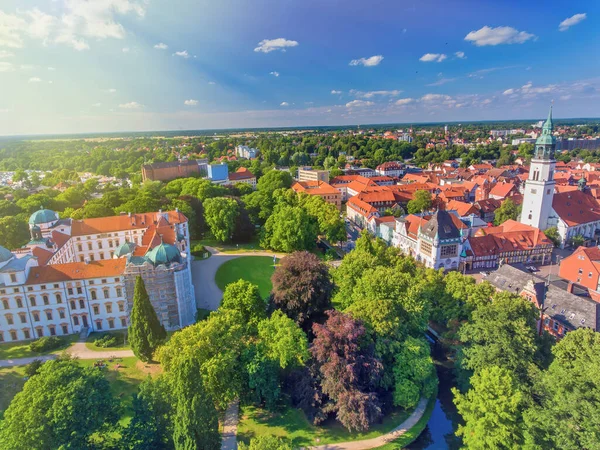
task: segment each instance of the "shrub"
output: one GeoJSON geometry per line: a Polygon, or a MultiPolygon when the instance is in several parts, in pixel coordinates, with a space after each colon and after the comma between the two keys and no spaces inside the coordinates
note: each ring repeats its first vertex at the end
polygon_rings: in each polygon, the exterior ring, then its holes
{"type": "Polygon", "coordinates": [[[194,256],[198,258],[203,258],[205,254],[207,251],[203,244],[195,244],[192,248],[190,253],[194,256]]]}
{"type": "Polygon", "coordinates": [[[29,347],[32,352],[40,353],[56,349],[62,346],[63,340],[58,337],[54,336],[45,336],[47,337],[42,337],[30,343],[29,347]]]}
{"type": "Polygon", "coordinates": [[[104,335],[94,341],[94,345],[97,347],[103,348],[116,347],[122,340],[122,335],[120,340],[117,335],[105,334],[104,335]]]}
{"type": "Polygon", "coordinates": [[[24,369],[24,372],[26,376],[30,378],[37,374],[43,363],[44,362],[38,359],[34,359],[31,363],[26,365],[24,369]]]}

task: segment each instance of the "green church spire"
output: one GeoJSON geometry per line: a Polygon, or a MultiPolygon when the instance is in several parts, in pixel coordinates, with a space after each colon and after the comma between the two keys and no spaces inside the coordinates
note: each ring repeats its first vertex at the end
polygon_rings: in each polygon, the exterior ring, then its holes
{"type": "Polygon", "coordinates": [[[552,106],[551,106],[549,111],[547,120],[546,121],[543,126],[543,130],[547,130],[551,132],[553,131],[552,109],[552,106]]]}

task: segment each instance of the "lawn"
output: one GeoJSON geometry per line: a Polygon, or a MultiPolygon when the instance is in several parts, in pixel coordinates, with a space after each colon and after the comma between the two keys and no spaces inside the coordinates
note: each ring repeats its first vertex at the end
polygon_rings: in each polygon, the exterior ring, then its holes
{"type": "Polygon", "coordinates": [[[29,357],[33,357],[53,353],[57,354],[69,347],[78,340],[79,336],[78,334],[71,334],[73,335],[62,336],[61,339],[65,342],[60,348],[45,352],[40,353],[32,352],[29,348],[30,341],[25,341],[6,343],[0,344],[0,360],[11,359],[15,359],[29,357]]]}
{"type": "Polygon", "coordinates": [[[227,284],[238,281],[240,279],[248,281],[258,286],[262,297],[265,298],[269,295],[272,289],[271,277],[274,271],[273,262],[273,258],[266,256],[244,256],[226,262],[219,267],[215,276],[215,281],[218,287],[224,291],[227,284]]]}
{"type": "Polygon", "coordinates": [[[288,405],[282,408],[279,412],[273,413],[251,406],[243,406],[241,412],[241,418],[238,428],[238,441],[248,443],[251,438],[264,435],[273,435],[290,439],[294,448],[368,439],[376,437],[391,431],[405,420],[412,411],[405,411],[401,409],[396,409],[385,417],[382,422],[373,426],[370,431],[364,433],[350,432],[335,420],[331,419],[321,426],[316,426],[309,422],[302,411],[288,405]]]}
{"type": "Polygon", "coordinates": [[[0,368],[0,420],[2,417],[4,412],[8,407],[14,396],[21,391],[25,382],[24,377],[24,367],[12,367],[10,368],[0,368]]]}
{"type": "Polygon", "coordinates": [[[259,241],[258,237],[254,237],[250,242],[246,243],[232,244],[234,243],[223,243],[216,240],[210,236],[200,240],[193,240],[191,243],[191,248],[198,244],[215,248],[220,252],[225,253],[231,253],[233,254],[242,252],[261,251],[265,250],[259,245],[259,241]]]}
{"type": "Polygon", "coordinates": [[[90,349],[90,350],[99,352],[117,350],[115,351],[124,350],[129,350],[130,348],[129,342],[124,343],[125,331],[120,331],[116,332],[94,332],[89,335],[86,341],[86,348],[90,349]],[[117,337],[118,344],[114,346],[108,347],[99,347],[94,344],[96,340],[107,334],[117,337]]]}

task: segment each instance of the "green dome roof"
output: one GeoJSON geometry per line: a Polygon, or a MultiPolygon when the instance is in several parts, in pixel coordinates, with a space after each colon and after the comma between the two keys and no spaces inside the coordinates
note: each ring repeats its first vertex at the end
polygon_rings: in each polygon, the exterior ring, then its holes
{"type": "Polygon", "coordinates": [[[126,255],[131,254],[135,250],[136,244],[132,242],[126,241],[116,249],[115,254],[116,257],[119,258],[126,255]]]}
{"type": "Polygon", "coordinates": [[[179,250],[175,246],[168,244],[162,243],[146,253],[146,257],[153,265],[168,264],[174,262],[181,262],[181,256],[179,250]]]}
{"type": "Polygon", "coordinates": [[[30,216],[29,223],[31,225],[41,224],[46,223],[53,222],[58,220],[58,215],[54,211],[42,208],[35,212],[30,216]]]}
{"type": "Polygon", "coordinates": [[[2,246],[0,246],[0,264],[9,260],[14,256],[9,250],[2,246]]]}

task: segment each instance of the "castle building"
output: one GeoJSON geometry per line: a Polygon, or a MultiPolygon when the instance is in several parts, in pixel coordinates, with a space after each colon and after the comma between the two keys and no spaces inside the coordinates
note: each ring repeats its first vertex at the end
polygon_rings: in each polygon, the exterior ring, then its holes
{"type": "Polygon", "coordinates": [[[112,217],[79,220],[71,219],[60,219],[56,213],[42,208],[31,216],[29,222],[31,241],[24,247],[12,252],[0,246],[0,342],[26,340],[41,337],[96,331],[115,330],[127,328],[133,301],[135,279],[139,274],[143,279],[152,304],[161,323],[169,330],[181,328],[194,322],[196,310],[195,294],[191,276],[188,219],[178,211],[128,214],[112,217]]]}

